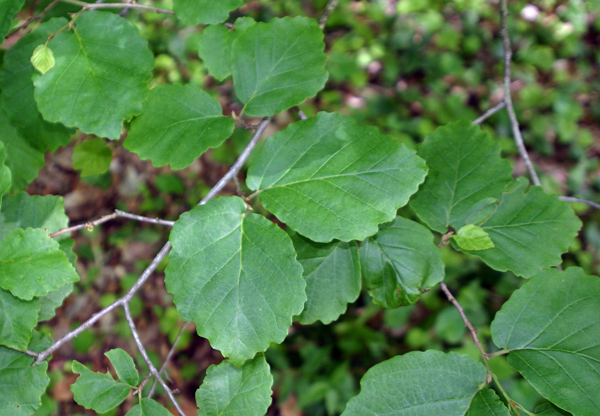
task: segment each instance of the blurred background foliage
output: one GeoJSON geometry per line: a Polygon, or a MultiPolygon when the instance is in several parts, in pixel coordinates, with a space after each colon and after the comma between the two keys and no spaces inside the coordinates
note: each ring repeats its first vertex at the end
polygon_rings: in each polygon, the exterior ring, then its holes
{"type": "MultiPolygon", "coordinates": [[[[460,119],[472,120],[501,100],[503,63],[498,0],[341,0],[325,30],[330,78],[325,89],[299,107],[310,117],[318,111],[340,111],[381,130],[413,148],[438,126],[460,119]]],[[[600,0],[511,0],[509,26],[514,52],[512,93],[526,143],[547,191],[598,201],[600,140],[600,0]]],[[[269,415],[340,415],[349,399],[358,392],[360,378],[369,367],[395,355],[414,350],[438,349],[479,355],[458,314],[437,288],[427,292],[415,306],[383,311],[364,293],[336,323],[304,326],[295,323],[283,345],[273,345],[266,355],[275,377],[274,398],[269,415]]],[[[72,167],[73,146],[84,138],[76,135],[70,146],[50,156],[38,179],[27,189],[31,193],[64,195],[69,216],[74,223],[96,218],[117,208],[137,214],[173,220],[196,203],[224,173],[249,139],[250,133],[239,127],[233,137],[182,171],[151,167],[116,143],[109,143],[113,159],[106,174],[82,177],[72,167]]],[[[76,235],[81,283],[43,330],[58,337],[122,295],[131,286],[168,236],[167,229],[119,220],[76,235]]],[[[180,27],[174,17],[131,11],[126,17],[136,24],[156,55],[152,86],[164,83],[188,83],[205,89],[219,99],[226,114],[241,112],[230,79],[220,83],[209,76],[196,50],[201,27],[180,27]]],[[[96,370],[109,368],[102,352],[118,346],[136,354],[122,311],[109,316],[57,352],[50,363],[51,385],[36,415],[89,414],[73,403],[69,386],[76,378],[70,371],[71,359],[86,362],[96,370]]],[[[443,247],[447,282],[491,353],[489,325],[496,312],[523,280],[510,273],[494,272],[477,259],[443,247]]],[[[159,366],[182,325],[159,273],[132,301],[131,309],[153,361],[159,366]]],[[[188,326],[167,369],[185,411],[195,413],[194,394],[208,367],[223,358],[188,326]]],[[[592,274],[599,274],[600,213],[582,204],[572,205],[584,222],[579,240],[564,257],[564,266],[577,265],[592,274]]],[[[254,0],[231,15],[230,22],[243,15],[265,22],[276,16],[303,15],[318,17],[327,0],[254,0]]],[[[489,362],[510,396],[532,411],[543,399],[500,356],[489,362]]],[[[504,155],[512,159],[515,175],[526,175],[525,165],[518,157],[505,111],[500,111],[481,126],[502,144],[504,155]]],[[[292,110],[276,116],[269,135],[299,118],[292,110]]],[[[48,17],[78,10],[61,3],[48,17]]],[[[21,19],[50,2],[33,2],[21,19]]],[[[127,404],[110,415],[124,414],[137,399],[130,397],[127,404]]],[[[153,5],[171,9],[170,1],[156,1],[153,5]]],[[[230,183],[229,194],[245,192],[230,183]]],[[[400,215],[415,217],[407,208],[400,215]]],[[[158,399],[169,406],[158,389],[158,399]]],[[[138,355],[139,369],[146,366],[138,355]]]]}

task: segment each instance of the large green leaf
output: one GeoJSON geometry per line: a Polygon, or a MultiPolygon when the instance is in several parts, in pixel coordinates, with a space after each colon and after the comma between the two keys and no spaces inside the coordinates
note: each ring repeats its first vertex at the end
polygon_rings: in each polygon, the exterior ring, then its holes
{"type": "Polygon", "coordinates": [[[323,33],[320,29],[316,20],[303,17],[273,18],[269,23],[258,23],[241,33],[233,43],[232,52],[232,71],[236,95],[245,104],[244,109],[245,114],[253,116],[268,116],[278,113],[302,102],[306,99],[313,96],[324,87],[328,75],[324,68],[326,59],[324,51],[323,33]]]}
{"type": "Polygon", "coordinates": [[[15,297],[9,292],[0,289],[0,344],[23,351],[27,348],[32,335],[33,329],[37,324],[40,307],[40,302],[37,298],[30,301],[26,301],[15,297]]]}
{"type": "Polygon", "coordinates": [[[510,350],[507,362],[516,369],[547,399],[576,416],[592,416],[600,414],[600,333],[600,277],[586,275],[580,268],[570,268],[562,272],[553,269],[544,271],[533,277],[514,293],[497,314],[491,326],[493,341],[498,347],[510,350]]]}
{"type": "Polygon", "coordinates": [[[508,409],[500,400],[494,391],[490,389],[485,389],[478,392],[475,396],[465,416],[511,416],[508,409]]]}
{"type": "Polygon", "coordinates": [[[54,54],[57,65],[35,80],[35,99],[44,118],[49,121],[62,123],[68,126],[79,128],[83,132],[113,139],[118,139],[122,131],[123,120],[141,112],[141,103],[147,96],[147,82],[150,78],[154,60],[145,40],[140,36],[137,28],[131,23],[114,13],[94,11],[87,11],[77,17],[72,29],[60,32],[48,43],[54,54]]]}
{"type": "Polygon", "coordinates": [[[5,52],[4,63],[0,71],[1,104],[11,122],[28,142],[39,151],[49,150],[54,151],[59,147],[68,144],[70,137],[69,130],[62,125],[45,121],[39,112],[34,97],[34,87],[32,78],[36,72],[30,61],[33,52],[36,47],[45,43],[49,36],[67,23],[67,19],[62,18],[58,19],[52,19],[42,24],[33,31],[22,38],[12,47],[5,52]]]}
{"type": "Polygon", "coordinates": [[[297,261],[291,240],[285,232],[263,217],[255,214],[245,215],[246,207],[242,199],[235,197],[222,197],[195,208],[182,215],[172,229],[170,240],[173,247],[166,270],[165,281],[168,291],[174,295],[174,302],[182,318],[195,323],[199,335],[208,338],[214,348],[218,349],[233,362],[238,365],[251,358],[258,352],[266,350],[271,342],[283,342],[293,317],[301,312],[306,298],[301,266],[297,261]]]}
{"type": "MultiPolygon", "coordinates": [[[[531,186],[526,194],[528,182],[525,178],[519,178],[513,190],[503,194],[497,209],[481,227],[490,237],[495,247],[484,250],[475,251],[461,250],[481,257],[491,267],[500,271],[510,270],[523,277],[529,277],[545,268],[561,264],[561,254],[566,252],[574,240],[581,226],[581,222],[574,213],[568,203],[559,200],[556,195],[549,195],[540,187],[531,186]]],[[[460,248],[452,241],[454,248],[460,248]]]]}
{"type": "Polygon", "coordinates": [[[60,250],[58,242],[49,237],[48,233],[44,230],[27,228],[26,230],[16,229],[9,233],[0,244],[0,287],[11,292],[15,296],[25,300],[30,300],[34,297],[47,295],[50,291],[55,290],[68,283],[77,281],[79,278],[74,268],[68,260],[64,252],[60,250]]]}
{"type": "Polygon", "coordinates": [[[376,233],[378,224],[394,220],[397,209],[408,203],[409,198],[423,181],[427,171],[424,161],[413,152],[387,135],[380,134],[377,128],[357,125],[351,117],[335,113],[319,113],[316,117],[291,124],[286,129],[267,139],[248,172],[247,184],[251,189],[259,191],[262,204],[282,221],[301,234],[316,242],[328,242],[335,238],[343,241],[360,240],[376,233]]]}
{"type": "Polygon", "coordinates": [[[535,415],[538,416],[571,416],[571,414],[560,409],[556,407],[549,403],[546,403],[536,407],[535,411],[535,415]]]}
{"type": "Polygon", "coordinates": [[[472,208],[480,201],[486,198],[499,198],[506,185],[512,181],[510,162],[500,157],[501,148],[499,144],[491,140],[488,135],[482,132],[479,127],[465,121],[458,121],[437,129],[424,140],[417,153],[426,160],[429,172],[425,182],[410,203],[415,212],[431,229],[445,233],[450,225],[455,229],[461,228],[472,213],[472,208]]]}
{"type": "Polygon", "coordinates": [[[73,283],[69,283],[62,286],[55,290],[51,291],[46,295],[38,298],[40,300],[41,308],[38,317],[38,321],[45,321],[49,320],[54,317],[55,313],[55,309],[62,305],[65,298],[72,292],[74,287],[73,283]]]}
{"type": "Polygon", "coordinates": [[[342,416],[392,415],[401,416],[431,416],[435,415],[454,416],[463,416],[480,387],[485,382],[486,370],[484,366],[468,356],[455,353],[447,353],[432,350],[425,352],[412,352],[390,359],[370,368],[361,380],[361,391],[359,395],[350,400],[342,416]]]}
{"type": "Polygon", "coordinates": [[[253,360],[246,362],[243,366],[238,367],[228,361],[224,361],[218,365],[211,365],[207,370],[207,374],[201,386],[196,392],[196,403],[199,408],[198,416],[233,416],[237,415],[252,416],[261,416],[265,415],[271,401],[273,378],[270,372],[270,368],[263,355],[259,354],[253,360]]]}
{"type": "Polygon", "coordinates": [[[2,40],[6,36],[9,31],[13,19],[15,15],[20,9],[24,5],[24,0],[0,0],[0,37],[2,40]]]}
{"type": "Polygon", "coordinates": [[[125,416],[172,416],[172,414],[160,404],[153,400],[148,398],[142,398],[139,404],[137,404],[130,409],[125,416]]]}
{"type": "Polygon", "coordinates": [[[103,139],[97,138],[90,138],[74,146],[72,159],[73,163],[73,168],[77,170],[81,170],[81,175],[82,177],[102,174],[108,171],[112,158],[112,152],[103,139]]]}
{"type": "Polygon", "coordinates": [[[433,235],[427,228],[420,224],[402,217],[397,217],[393,222],[382,225],[378,233],[361,242],[360,255],[363,279],[375,303],[386,308],[393,308],[414,303],[424,291],[443,280],[444,276],[444,265],[441,259],[440,251],[433,242],[433,235]]]}
{"type": "Polygon", "coordinates": [[[4,164],[6,157],[6,149],[4,144],[0,140],[0,208],[2,205],[2,198],[5,193],[10,189],[12,181],[11,178],[11,173],[9,168],[4,164]]]}
{"type": "Polygon", "coordinates": [[[239,0],[178,0],[174,2],[174,10],[178,18],[186,25],[209,24],[216,24],[224,22],[228,17],[230,12],[244,5],[244,0],[239,0]]]}
{"type": "Polygon", "coordinates": [[[132,357],[126,352],[120,348],[116,348],[105,353],[113,365],[120,381],[126,383],[132,387],[136,387],[139,382],[139,375],[132,357]]]}
{"type": "Polygon", "coordinates": [[[357,245],[354,241],[347,243],[338,241],[331,243],[315,243],[296,234],[291,237],[297,253],[297,258],[303,268],[303,275],[306,280],[306,288],[307,300],[299,319],[302,324],[309,324],[319,320],[327,324],[337,319],[347,309],[347,304],[356,300],[360,294],[361,282],[360,266],[357,245]]]}
{"type": "Polygon", "coordinates": [[[151,91],[148,99],[143,105],[143,112],[133,123],[124,145],[128,149],[138,154],[141,159],[150,159],[155,167],[170,164],[172,169],[182,169],[188,166],[197,158],[209,148],[218,146],[234,131],[234,119],[222,115],[222,109],[218,101],[199,88],[189,85],[163,85],[155,88],[151,91]]]}
{"type": "Polygon", "coordinates": [[[227,27],[223,25],[215,25],[205,28],[198,41],[198,52],[204,63],[209,73],[218,80],[223,80],[231,75],[232,47],[234,40],[238,38],[239,34],[256,23],[255,20],[249,17],[241,17],[236,20],[234,26],[234,30],[231,30],[227,27]]]}

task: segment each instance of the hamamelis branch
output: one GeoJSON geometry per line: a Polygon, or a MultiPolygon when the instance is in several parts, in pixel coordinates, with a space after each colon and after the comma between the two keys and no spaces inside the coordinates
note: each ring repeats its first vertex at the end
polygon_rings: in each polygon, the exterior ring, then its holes
{"type": "Polygon", "coordinates": [[[163,9],[151,6],[144,5],[135,3],[87,3],[82,1],[74,0],[61,0],[61,1],[79,6],[84,10],[88,10],[118,8],[140,9],[141,10],[150,11],[161,14],[167,14],[174,15],[175,13],[171,10],[163,9]]]}
{"type": "Polygon", "coordinates": [[[480,124],[487,119],[502,109],[505,108],[506,104],[503,100],[497,104],[486,111],[486,112],[476,119],[472,121],[472,124],[476,125],[480,124]]]}
{"type": "Polygon", "coordinates": [[[340,0],[329,0],[329,1],[324,10],[319,20],[319,25],[321,29],[324,29],[326,25],[329,18],[333,12],[339,1],[340,0]]]}
{"type": "Polygon", "coordinates": [[[22,24],[14,29],[10,34],[8,34],[7,38],[9,38],[21,30],[26,28],[32,23],[42,19],[47,12],[55,6],[62,0],[55,0],[48,4],[48,5],[42,12],[35,16],[33,16],[28,19],[22,24]]]}
{"type": "Polygon", "coordinates": [[[578,197],[560,196],[559,199],[560,199],[567,202],[574,202],[583,203],[600,210],[600,204],[595,202],[579,198],[578,197]]]}

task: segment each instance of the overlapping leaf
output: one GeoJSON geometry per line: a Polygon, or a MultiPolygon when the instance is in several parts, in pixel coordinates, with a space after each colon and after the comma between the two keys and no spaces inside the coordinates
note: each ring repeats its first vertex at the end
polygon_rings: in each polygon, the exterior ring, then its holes
{"type": "Polygon", "coordinates": [[[195,323],[199,335],[208,338],[212,345],[238,365],[251,358],[258,352],[266,350],[271,342],[281,342],[285,338],[293,316],[301,313],[306,297],[304,291],[305,285],[300,264],[296,260],[292,242],[285,232],[263,217],[255,214],[245,215],[246,206],[239,197],[222,197],[183,214],[175,224],[169,238],[173,247],[166,273],[165,281],[168,291],[174,295],[174,302],[182,318],[195,323]]]}
{"type": "Polygon", "coordinates": [[[493,341],[498,347],[510,350],[508,357],[509,364],[516,369],[547,399],[576,416],[591,416],[600,414],[600,336],[600,277],[586,275],[580,268],[570,268],[562,272],[553,269],[540,272],[514,293],[497,314],[491,326],[493,341]]]}
{"type": "Polygon", "coordinates": [[[188,166],[197,158],[209,148],[218,146],[233,132],[234,122],[232,118],[223,116],[220,104],[206,92],[190,85],[163,85],[153,89],[150,93],[148,100],[144,102],[142,115],[135,119],[124,145],[128,149],[136,153],[143,159],[150,159],[155,167],[170,164],[173,169],[182,169],[188,166]]]}
{"type": "Polygon", "coordinates": [[[5,193],[10,189],[12,181],[11,178],[11,173],[9,167],[5,166],[4,162],[6,158],[6,149],[3,143],[0,140],[0,208],[2,205],[2,198],[5,193]]]}
{"type": "Polygon", "coordinates": [[[130,387],[136,387],[139,382],[139,375],[135,366],[135,364],[131,356],[126,352],[120,348],[116,348],[105,353],[113,365],[117,374],[119,381],[127,383],[130,387]]]}
{"type": "MultiPolygon", "coordinates": [[[[559,200],[557,196],[547,194],[542,188],[533,186],[526,192],[528,181],[520,177],[513,189],[503,195],[496,210],[481,226],[496,247],[477,251],[461,250],[481,257],[491,268],[502,271],[510,270],[523,277],[529,277],[545,268],[561,264],[561,254],[567,251],[569,246],[574,243],[576,235],[581,226],[581,222],[567,203],[559,200]]],[[[459,248],[454,242],[455,248],[459,248]]]]}
{"type": "Polygon", "coordinates": [[[174,2],[174,10],[178,18],[186,25],[209,24],[216,24],[224,22],[228,17],[230,12],[244,5],[244,0],[239,0],[178,0],[174,2]]]}
{"type": "Polygon", "coordinates": [[[97,138],[90,138],[76,145],[73,150],[73,168],[81,171],[81,177],[102,174],[108,171],[112,158],[112,152],[103,139],[97,138]]]}
{"type": "Polygon", "coordinates": [[[302,324],[309,324],[319,320],[327,324],[337,319],[347,309],[347,304],[356,300],[360,294],[361,282],[360,267],[357,242],[346,243],[338,241],[326,244],[313,242],[296,234],[292,237],[298,260],[303,268],[303,275],[306,281],[306,288],[307,300],[299,319],[302,324]]]}
{"type": "Polygon", "coordinates": [[[216,366],[212,365],[208,368],[206,377],[196,393],[196,403],[199,408],[198,416],[223,416],[228,415],[261,416],[265,414],[271,402],[271,388],[273,381],[269,366],[263,354],[259,354],[253,360],[246,362],[242,367],[237,367],[227,360],[216,366]]]}
{"type": "Polygon", "coordinates": [[[0,344],[5,346],[23,351],[27,348],[32,335],[33,329],[37,324],[39,311],[41,306],[39,299],[34,299],[30,301],[26,301],[13,296],[10,292],[0,289],[0,344]]]}
{"type": "Polygon", "coordinates": [[[8,32],[11,26],[12,21],[15,15],[20,9],[24,5],[24,0],[0,0],[0,38],[4,39],[8,32]]]}
{"type": "Polygon", "coordinates": [[[236,95],[245,105],[243,110],[245,114],[255,116],[268,116],[278,113],[302,102],[306,99],[313,96],[324,87],[328,75],[324,68],[326,59],[324,49],[323,34],[315,20],[303,17],[273,18],[269,23],[258,23],[244,31],[233,43],[232,52],[232,71],[236,95]]]}
{"type": "Polygon", "coordinates": [[[500,400],[494,391],[490,389],[485,389],[478,392],[475,396],[465,416],[511,416],[508,409],[506,407],[500,400]]]}
{"type": "Polygon", "coordinates": [[[444,267],[439,250],[433,242],[433,236],[427,228],[413,221],[398,216],[393,222],[382,225],[378,233],[361,242],[360,255],[363,279],[370,292],[374,302],[385,308],[393,308],[403,305],[408,305],[417,301],[422,292],[443,280],[444,276],[444,267]]]}
{"type": "Polygon", "coordinates": [[[397,209],[405,205],[424,179],[427,171],[424,161],[413,152],[388,136],[380,134],[377,128],[357,125],[352,118],[335,113],[319,113],[317,117],[291,124],[286,129],[267,139],[248,172],[247,184],[253,190],[259,191],[262,204],[282,221],[301,234],[316,242],[328,242],[335,238],[343,241],[360,240],[376,233],[378,224],[394,220],[397,209]]]}
{"type": "Polygon", "coordinates": [[[155,401],[146,397],[147,398],[142,398],[139,404],[137,404],[130,409],[125,416],[173,416],[170,412],[161,405],[155,401]]]}
{"type": "Polygon", "coordinates": [[[71,127],[76,127],[84,132],[117,140],[122,132],[122,121],[141,111],[141,103],[147,96],[147,82],[150,78],[154,60],[145,40],[139,35],[138,30],[134,25],[116,14],[106,12],[88,11],[77,17],[72,29],[59,32],[48,44],[53,51],[56,62],[55,66],[35,80],[35,99],[42,115],[47,121],[60,122],[71,127]]]}
{"type": "Polygon", "coordinates": [[[426,352],[413,352],[392,358],[370,368],[361,380],[361,392],[349,402],[342,416],[368,416],[372,415],[423,416],[441,415],[448,416],[463,416],[480,387],[485,382],[486,370],[484,366],[468,356],[455,353],[447,353],[431,350],[426,352]]]}
{"type": "Polygon", "coordinates": [[[450,225],[455,229],[461,228],[469,218],[475,205],[484,198],[499,198],[507,184],[512,180],[510,163],[500,157],[500,145],[494,142],[477,126],[465,121],[459,121],[439,128],[427,137],[419,149],[418,154],[426,160],[429,172],[425,182],[410,203],[415,212],[431,229],[445,234],[450,225]]]}

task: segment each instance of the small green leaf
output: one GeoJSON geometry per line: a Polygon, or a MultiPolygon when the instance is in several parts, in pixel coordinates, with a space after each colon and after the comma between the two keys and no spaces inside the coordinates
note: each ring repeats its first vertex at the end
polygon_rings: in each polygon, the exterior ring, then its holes
{"type": "Polygon", "coordinates": [[[30,60],[34,67],[36,69],[43,74],[55,66],[55,61],[53,53],[51,49],[45,44],[41,44],[36,47],[32,55],[30,60]]]}
{"type": "Polygon", "coordinates": [[[68,260],[64,252],[60,250],[58,242],[49,237],[48,233],[44,230],[27,228],[26,230],[16,229],[9,233],[0,244],[0,287],[11,292],[15,296],[25,300],[30,300],[34,297],[46,295],[50,291],[55,290],[67,283],[76,282],[79,278],[75,270],[68,260]]]}
{"type": "Polygon", "coordinates": [[[248,416],[260,416],[265,415],[271,402],[273,378],[270,372],[270,368],[263,354],[259,354],[252,360],[239,367],[226,360],[217,365],[211,365],[207,370],[207,374],[201,386],[196,392],[196,403],[199,408],[198,415],[203,416],[241,415],[248,416]]]}
{"type": "Polygon", "coordinates": [[[122,403],[130,393],[131,387],[124,382],[114,380],[108,371],[105,374],[97,372],[93,372],[77,361],[73,361],[72,366],[72,372],[80,374],[77,380],[71,387],[74,397],[75,402],[84,407],[95,411],[99,413],[105,413],[122,403]]]}
{"type": "Polygon", "coordinates": [[[298,260],[303,268],[303,275],[306,281],[307,300],[299,319],[302,324],[309,324],[319,320],[327,325],[338,318],[347,309],[347,304],[356,300],[360,294],[361,282],[360,267],[357,244],[353,241],[348,243],[338,241],[326,244],[313,242],[295,233],[292,237],[298,260]]]}
{"type": "Polygon", "coordinates": [[[14,296],[9,292],[0,289],[0,345],[4,345],[8,347],[17,349],[22,351],[26,349],[32,336],[33,329],[37,324],[37,319],[40,308],[40,302],[37,298],[30,301],[25,301],[14,296]]]}
{"type": "Polygon", "coordinates": [[[4,143],[0,141],[0,209],[2,205],[2,198],[5,193],[10,189],[12,180],[10,169],[6,166],[5,166],[4,162],[6,158],[6,149],[4,143]]]}
{"type": "Polygon", "coordinates": [[[73,163],[73,168],[77,170],[81,170],[81,175],[82,177],[102,174],[108,171],[112,158],[112,153],[105,140],[98,138],[90,138],[81,143],[77,144],[74,148],[72,157],[73,163]]]}
{"type": "Polygon", "coordinates": [[[139,375],[132,357],[126,352],[120,348],[116,348],[105,353],[113,365],[120,381],[126,383],[132,387],[136,387],[139,382],[139,375]]]}
{"type": "Polygon", "coordinates": [[[492,389],[485,389],[478,392],[475,396],[465,416],[511,416],[509,411],[492,389]]]}
{"type": "Polygon", "coordinates": [[[17,12],[20,10],[24,3],[24,0],[0,0],[0,38],[3,39],[8,33],[11,26],[12,21],[17,12]]]}
{"type": "Polygon", "coordinates": [[[549,403],[546,403],[536,407],[535,411],[535,415],[538,416],[571,416],[571,414],[566,412],[561,409],[560,409],[549,403]]]}
{"type": "Polygon", "coordinates": [[[184,24],[189,26],[201,24],[216,24],[224,22],[228,17],[230,12],[244,5],[243,0],[178,0],[174,2],[174,10],[177,16],[184,24]]]}
{"type": "Polygon", "coordinates": [[[160,404],[153,400],[148,398],[142,398],[140,403],[135,405],[129,410],[125,416],[173,416],[170,412],[160,404]]]}
{"type": "Polygon", "coordinates": [[[138,154],[141,159],[150,159],[155,167],[170,164],[172,169],[182,169],[188,166],[209,148],[218,146],[233,133],[235,124],[233,119],[222,115],[222,109],[218,101],[201,89],[188,85],[161,85],[151,91],[148,100],[144,102],[142,114],[133,121],[130,131],[124,143],[125,148],[138,154]]]}
{"type": "Polygon", "coordinates": [[[570,267],[563,272],[553,269],[543,271],[533,277],[514,293],[497,314],[491,325],[493,341],[498,347],[510,350],[508,361],[511,366],[520,372],[540,394],[560,407],[575,415],[591,416],[600,414],[600,349],[598,345],[600,329],[600,277],[586,275],[582,269],[570,267]]]}
{"type": "Polygon", "coordinates": [[[468,356],[455,353],[447,353],[432,350],[424,352],[411,352],[385,361],[370,368],[361,380],[361,392],[349,402],[342,416],[407,415],[414,416],[463,416],[480,387],[485,382],[486,370],[484,366],[468,356]]]}
{"type": "Polygon", "coordinates": [[[232,71],[236,95],[245,105],[243,111],[246,115],[257,116],[270,116],[302,103],[307,98],[312,97],[324,87],[328,75],[325,69],[326,56],[324,50],[323,33],[316,20],[303,17],[273,18],[269,23],[257,23],[241,33],[233,43],[232,52],[232,71]]]}
{"type": "Polygon", "coordinates": [[[413,221],[397,216],[393,222],[382,225],[378,233],[362,242],[359,250],[363,279],[375,303],[385,308],[395,308],[401,305],[408,305],[417,301],[422,292],[443,280],[444,276],[444,265],[441,259],[440,251],[433,242],[433,235],[426,227],[413,221]]]}
{"type": "Polygon", "coordinates": [[[471,224],[467,224],[458,230],[457,234],[452,237],[461,248],[467,250],[484,250],[495,247],[488,233],[484,231],[481,227],[471,224]]]}
{"type": "Polygon", "coordinates": [[[350,117],[335,113],[319,113],[316,117],[291,124],[284,130],[266,139],[261,151],[252,164],[248,172],[247,183],[252,190],[260,191],[260,202],[280,220],[299,233],[316,242],[329,242],[335,238],[344,241],[361,240],[377,232],[378,225],[395,219],[397,209],[405,205],[424,179],[427,171],[424,161],[407,148],[390,137],[382,134],[374,127],[360,126],[350,117]]]}

